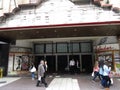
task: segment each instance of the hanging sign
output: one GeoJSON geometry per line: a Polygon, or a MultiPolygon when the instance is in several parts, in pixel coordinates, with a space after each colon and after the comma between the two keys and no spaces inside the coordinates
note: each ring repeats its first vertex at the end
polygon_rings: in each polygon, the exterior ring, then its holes
{"type": "Polygon", "coordinates": [[[119,50],[119,44],[108,44],[104,45],[101,45],[97,46],[94,48],[96,52],[97,51],[101,51],[114,50],[119,50]]]}

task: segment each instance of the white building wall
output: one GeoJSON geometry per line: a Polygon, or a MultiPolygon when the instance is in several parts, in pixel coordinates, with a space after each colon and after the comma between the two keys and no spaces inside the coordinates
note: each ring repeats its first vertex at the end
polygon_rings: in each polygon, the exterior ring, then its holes
{"type": "Polygon", "coordinates": [[[32,42],[25,40],[16,40],[16,45],[14,46],[23,47],[32,48],[33,46],[32,42]]]}
{"type": "Polygon", "coordinates": [[[118,43],[117,36],[107,36],[100,38],[95,41],[94,42],[93,44],[94,46],[98,45],[111,44],[118,43]]]}

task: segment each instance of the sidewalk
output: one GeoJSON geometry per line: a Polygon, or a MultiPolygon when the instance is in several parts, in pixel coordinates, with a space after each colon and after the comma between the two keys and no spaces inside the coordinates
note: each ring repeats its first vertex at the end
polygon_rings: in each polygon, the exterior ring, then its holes
{"type": "Polygon", "coordinates": [[[0,78],[0,87],[4,86],[11,83],[16,81],[20,79],[20,77],[2,77],[4,78],[0,78]]]}
{"type": "MultiPolygon", "coordinates": [[[[8,77],[1,79],[0,80],[1,81],[5,81],[7,82],[0,83],[0,90],[104,90],[106,89],[104,89],[100,86],[100,82],[99,80],[96,82],[92,82],[92,78],[91,75],[86,75],[83,74],[79,75],[60,75],[59,77],[53,76],[55,77],[47,77],[46,81],[48,82],[48,86],[46,89],[43,84],[41,87],[36,87],[36,84],[37,80],[32,80],[31,77],[20,77],[22,78],[18,77],[17,78],[15,77],[8,77]],[[77,88],[77,89],[74,88],[74,86],[77,88]],[[72,87],[73,89],[70,88],[72,87]]],[[[114,85],[110,87],[110,90],[119,90],[120,88],[120,84],[119,86],[120,80],[120,79],[116,78],[114,78],[114,85]]]]}

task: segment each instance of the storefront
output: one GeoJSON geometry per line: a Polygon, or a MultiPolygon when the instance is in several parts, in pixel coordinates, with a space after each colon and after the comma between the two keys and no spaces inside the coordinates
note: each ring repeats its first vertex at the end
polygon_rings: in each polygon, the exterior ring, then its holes
{"type": "Polygon", "coordinates": [[[120,73],[120,53],[119,48],[120,50],[119,45],[118,43],[115,44],[109,44],[103,45],[99,45],[95,47],[94,47],[96,55],[96,60],[101,61],[99,60],[103,60],[108,62],[110,67],[111,67],[113,72],[118,73],[120,73]]]}
{"type": "Polygon", "coordinates": [[[35,62],[36,68],[40,62],[40,60],[44,59],[47,60],[48,64],[48,72],[51,73],[65,73],[69,71],[69,63],[71,59],[74,59],[76,64],[77,69],[76,72],[81,73],[79,72],[90,73],[92,72],[93,58],[93,53],[92,42],[90,41],[82,41],[84,42],[78,41],[74,41],[70,42],[52,42],[46,43],[48,42],[44,43],[38,43],[34,44],[34,48],[35,62]]]}
{"type": "Polygon", "coordinates": [[[8,75],[18,75],[26,73],[29,71],[29,67],[31,62],[32,62],[33,58],[31,54],[31,50],[32,52],[31,48],[17,47],[11,47],[10,50],[9,54],[8,67],[8,75]]]}

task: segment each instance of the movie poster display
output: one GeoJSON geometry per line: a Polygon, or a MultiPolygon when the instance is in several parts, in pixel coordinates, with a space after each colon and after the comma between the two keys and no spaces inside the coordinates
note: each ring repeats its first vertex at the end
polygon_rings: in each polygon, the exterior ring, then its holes
{"type": "Polygon", "coordinates": [[[118,51],[117,50],[114,54],[114,58],[116,71],[118,73],[120,73],[120,52],[118,51]]]}
{"type": "Polygon", "coordinates": [[[94,47],[96,54],[96,60],[99,60],[97,61],[102,60],[103,60],[108,62],[110,67],[111,67],[112,71],[113,71],[118,74],[120,74],[120,57],[119,44],[107,44],[105,45],[99,45],[95,47],[94,47]]]}
{"type": "Polygon", "coordinates": [[[22,72],[28,72],[29,71],[30,63],[33,57],[32,56],[29,49],[27,48],[28,49],[24,48],[26,49],[19,47],[21,48],[15,48],[17,47],[13,48],[12,47],[10,54],[9,52],[9,56],[8,71],[8,75],[17,75],[22,72]]]}
{"type": "Polygon", "coordinates": [[[8,66],[8,73],[9,75],[12,74],[13,68],[13,55],[9,55],[9,59],[8,66]]]}

